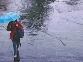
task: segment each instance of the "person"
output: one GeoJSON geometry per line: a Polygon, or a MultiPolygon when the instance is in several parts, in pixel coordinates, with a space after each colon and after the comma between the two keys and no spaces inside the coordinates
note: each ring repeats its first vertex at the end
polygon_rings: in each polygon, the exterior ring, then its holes
{"type": "Polygon", "coordinates": [[[7,27],[7,31],[11,31],[10,34],[10,39],[11,39],[13,43],[14,53],[14,57],[19,57],[19,53],[18,49],[20,45],[21,47],[20,38],[17,31],[19,29],[24,29],[24,28],[21,22],[18,22],[16,19],[13,23],[13,21],[9,22],[8,26],[7,27]]]}

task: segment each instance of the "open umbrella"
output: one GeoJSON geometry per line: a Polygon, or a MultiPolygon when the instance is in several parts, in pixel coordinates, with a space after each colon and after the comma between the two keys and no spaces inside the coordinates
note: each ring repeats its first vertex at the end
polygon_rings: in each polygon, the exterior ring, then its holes
{"type": "Polygon", "coordinates": [[[16,13],[8,13],[0,17],[0,23],[4,23],[16,20],[16,19],[20,18],[20,15],[16,13]]]}

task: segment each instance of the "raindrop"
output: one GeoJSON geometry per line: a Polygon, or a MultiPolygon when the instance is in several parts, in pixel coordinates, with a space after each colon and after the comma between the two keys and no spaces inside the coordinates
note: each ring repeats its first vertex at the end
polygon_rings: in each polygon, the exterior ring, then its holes
{"type": "Polygon", "coordinates": [[[68,23],[67,22],[67,24],[68,24],[68,23]]]}

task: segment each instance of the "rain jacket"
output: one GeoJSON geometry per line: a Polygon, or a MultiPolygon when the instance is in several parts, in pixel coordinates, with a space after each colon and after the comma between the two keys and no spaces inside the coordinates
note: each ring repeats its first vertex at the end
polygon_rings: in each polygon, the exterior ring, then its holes
{"type": "Polygon", "coordinates": [[[7,31],[11,31],[10,35],[10,39],[13,40],[14,40],[14,34],[16,33],[17,29],[18,28],[22,30],[23,29],[25,28],[23,27],[21,22],[16,21],[16,24],[18,24],[18,26],[13,26],[13,30],[11,30],[8,28],[7,27],[7,31]]]}

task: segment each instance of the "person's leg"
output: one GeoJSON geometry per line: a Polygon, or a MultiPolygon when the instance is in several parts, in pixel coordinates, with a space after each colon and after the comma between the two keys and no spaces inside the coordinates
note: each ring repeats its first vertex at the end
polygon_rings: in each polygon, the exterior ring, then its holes
{"type": "Polygon", "coordinates": [[[20,42],[18,40],[17,45],[17,57],[19,57],[19,53],[18,48],[19,48],[20,42]]]}
{"type": "Polygon", "coordinates": [[[17,56],[17,45],[16,41],[13,41],[13,45],[14,51],[14,56],[17,56]]]}
{"type": "Polygon", "coordinates": [[[17,49],[19,47],[20,43],[21,42],[17,41],[17,49]]]}
{"type": "Polygon", "coordinates": [[[19,51],[17,49],[17,57],[19,57],[19,51]]]}

